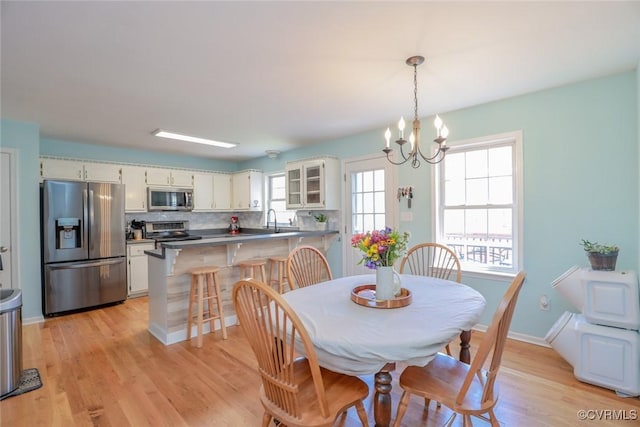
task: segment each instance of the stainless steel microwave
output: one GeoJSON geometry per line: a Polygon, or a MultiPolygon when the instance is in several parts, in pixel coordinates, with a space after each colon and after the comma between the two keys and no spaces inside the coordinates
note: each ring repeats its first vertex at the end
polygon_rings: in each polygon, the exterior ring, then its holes
{"type": "Polygon", "coordinates": [[[159,187],[156,188],[148,187],[148,211],[191,211],[193,208],[193,189],[175,188],[165,187],[167,188],[159,187]]]}

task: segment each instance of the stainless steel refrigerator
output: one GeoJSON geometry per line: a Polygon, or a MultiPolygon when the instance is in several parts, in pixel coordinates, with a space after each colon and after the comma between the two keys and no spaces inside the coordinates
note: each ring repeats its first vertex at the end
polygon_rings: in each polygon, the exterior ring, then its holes
{"type": "Polygon", "coordinates": [[[43,275],[42,283],[44,316],[126,300],[127,296],[126,273],[126,253],[124,203],[125,192],[123,184],[45,180],[41,187],[41,219],[43,275]]]}

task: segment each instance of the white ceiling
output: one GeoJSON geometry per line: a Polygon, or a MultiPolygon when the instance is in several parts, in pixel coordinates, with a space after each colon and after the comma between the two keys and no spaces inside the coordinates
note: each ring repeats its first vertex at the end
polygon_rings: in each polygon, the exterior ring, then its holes
{"type": "Polygon", "coordinates": [[[42,137],[223,159],[240,160],[263,156],[266,149],[286,150],[375,129],[382,131],[403,115],[409,119],[413,114],[413,69],[404,63],[407,57],[420,54],[428,59],[418,70],[420,117],[445,112],[499,99],[636,68],[640,62],[640,2],[337,2],[329,1],[303,2],[216,2],[96,1],[74,2],[1,1],[1,117],[39,123],[42,137]],[[156,138],[150,134],[156,127],[240,144],[229,150],[156,138]]]}

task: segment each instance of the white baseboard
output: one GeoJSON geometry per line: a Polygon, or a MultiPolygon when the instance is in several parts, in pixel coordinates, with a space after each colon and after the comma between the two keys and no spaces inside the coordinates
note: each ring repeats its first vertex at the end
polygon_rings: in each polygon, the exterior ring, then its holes
{"type": "Polygon", "coordinates": [[[22,320],[22,324],[25,325],[35,324],[42,323],[45,321],[44,316],[34,316],[36,317],[24,318],[22,320]]]}
{"type": "MultiPolygon", "coordinates": [[[[508,331],[507,338],[536,345],[549,348],[552,347],[542,338],[538,337],[520,333],[508,331]]],[[[482,332],[486,332],[488,325],[477,324],[473,329],[482,332]]]]}

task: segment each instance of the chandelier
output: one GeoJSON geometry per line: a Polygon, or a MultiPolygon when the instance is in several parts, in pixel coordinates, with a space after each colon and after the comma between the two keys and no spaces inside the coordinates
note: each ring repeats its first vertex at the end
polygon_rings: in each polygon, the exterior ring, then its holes
{"type": "Polygon", "coordinates": [[[404,138],[405,121],[402,116],[398,123],[399,137],[395,142],[399,147],[402,160],[395,162],[389,157],[393,150],[390,146],[391,131],[388,127],[385,133],[386,146],[382,151],[385,153],[388,161],[395,165],[401,165],[409,162],[413,168],[418,168],[421,163],[420,158],[430,164],[436,164],[440,162],[444,159],[446,151],[450,148],[446,146],[446,141],[449,131],[437,114],[434,123],[437,132],[434,141],[437,145],[437,151],[431,156],[425,155],[422,151],[420,145],[420,130],[421,126],[418,116],[417,81],[417,66],[423,63],[425,58],[421,56],[412,56],[405,61],[407,65],[413,66],[414,70],[414,117],[412,131],[408,142],[404,138]],[[410,142],[410,151],[406,156],[403,150],[403,145],[410,142]]]}

